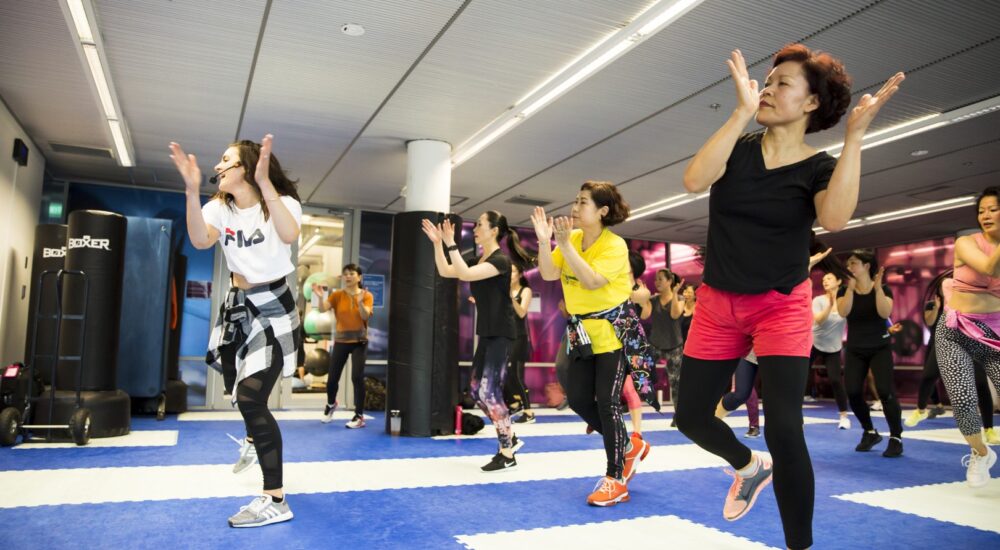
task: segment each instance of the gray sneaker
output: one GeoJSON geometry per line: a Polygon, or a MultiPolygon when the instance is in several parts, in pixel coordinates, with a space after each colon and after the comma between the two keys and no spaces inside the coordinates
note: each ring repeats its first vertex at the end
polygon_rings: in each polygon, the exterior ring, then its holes
{"type": "Polygon", "coordinates": [[[246,506],[241,507],[240,512],[228,519],[230,527],[239,528],[258,527],[290,520],[294,517],[287,503],[287,496],[279,503],[275,503],[270,495],[263,495],[256,498],[246,506]]]}
{"type": "Polygon", "coordinates": [[[229,434],[227,436],[240,446],[240,454],[238,459],[233,468],[233,473],[237,474],[246,470],[258,462],[257,452],[253,443],[244,438],[240,440],[229,434]]]}

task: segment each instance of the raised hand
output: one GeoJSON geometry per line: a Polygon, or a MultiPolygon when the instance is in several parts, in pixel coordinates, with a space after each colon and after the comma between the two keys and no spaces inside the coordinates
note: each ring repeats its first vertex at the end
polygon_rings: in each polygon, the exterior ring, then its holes
{"type": "Polygon", "coordinates": [[[263,182],[270,182],[269,173],[270,159],[273,139],[273,135],[268,134],[262,139],[260,154],[254,174],[255,180],[259,186],[263,182]]]}
{"type": "Polygon", "coordinates": [[[811,256],[810,255],[809,266],[810,270],[817,264],[825,258],[833,251],[832,247],[811,256]]]}
{"type": "Polygon", "coordinates": [[[857,281],[854,277],[850,277],[847,281],[847,288],[852,292],[856,290],[857,281]]]}
{"type": "Polygon", "coordinates": [[[881,89],[875,95],[865,94],[851,111],[847,120],[847,135],[853,135],[859,139],[863,137],[869,125],[883,105],[898,91],[900,83],[905,79],[904,73],[898,72],[885,82],[881,89]]]}
{"type": "Polygon", "coordinates": [[[553,220],[551,217],[547,217],[543,207],[536,207],[531,215],[531,219],[538,241],[550,242],[554,231],[553,220]]]}
{"type": "Polygon", "coordinates": [[[440,226],[441,238],[445,246],[450,247],[455,244],[454,236],[455,234],[455,228],[449,219],[445,218],[443,222],[440,226]]]}
{"type": "Polygon", "coordinates": [[[554,230],[557,243],[560,247],[565,247],[569,245],[569,238],[573,228],[573,222],[571,218],[564,216],[554,219],[554,230]]]}
{"type": "Polygon", "coordinates": [[[750,79],[745,60],[740,50],[736,49],[731,54],[731,58],[726,61],[731,73],[734,83],[736,91],[737,109],[749,116],[753,116],[758,111],[760,100],[758,81],[750,79]]]}
{"type": "Polygon", "coordinates": [[[876,289],[881,287],[883,283],[884,273],[885,268],[882,265],[877,272],[873,280],[874,286],[876,289]]]}
{"type": "Polygon", "coordinates": [[[633,302],[640,305],[644,305],[650,301],[651,292],[641,280],[636,282],[639,284],[638,288],[632,292],[630,297],[633,302]]]}
{"type": "Polygon", "coordinates": [[[186,190],[190,192],[198,192],[202,182],[202,174],[198,166],[195,155],[191,154],[186,154],[178,143],[174,142],[170,142],[169,147],[171,151],[170,157],[173,161],[175,165],[185,182],[186,190]]]}
{"type": "Polygon", "coordinates": [[[422,219],[422,229],[432,243],[435,244],[442,242],[442,238],[440,228],[427,219],[422,219]]]}

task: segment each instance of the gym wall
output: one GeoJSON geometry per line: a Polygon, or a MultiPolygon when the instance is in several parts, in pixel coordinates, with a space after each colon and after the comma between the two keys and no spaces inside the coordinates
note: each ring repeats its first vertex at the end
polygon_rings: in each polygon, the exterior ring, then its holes
{"type": "Polygon", "coordinates": [[[45,165],[46,160],[39,149],[31,140],[4,103],[0,100],[0,206],[0,285],[0,360],[2,364],[24,360],[24,343],[26,338],[30,287],[31,258],[33,254],[35,227],[38,222],[45,165]],[[15,137],[21,139],[29,149],[28,164],[20,167],[12,157],[15,137]]]}

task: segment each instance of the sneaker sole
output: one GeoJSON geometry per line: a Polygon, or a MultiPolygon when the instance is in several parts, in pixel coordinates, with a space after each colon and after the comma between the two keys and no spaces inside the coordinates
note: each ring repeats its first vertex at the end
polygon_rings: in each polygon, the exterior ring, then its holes
{"type": "Polygon", "coordinates": [[[625,493],[614,499],[606,501],[592,501],[588,499],[588,504],[593,506],[606,507],[614,506],[615,504],[627,502],[631,499],[628,493],[625,493]]]}
{"type": "Polygon", "coordinates": [[[260,527],[276,523],[288,521],[294,518],[294,514],[289,510],[286,514],[282,514],[266,520],[262,522],[236,525],[229,521],[229,526],[233,528],[247,528],[260,527]]]}
{"type": "Polygon", "coordinates": [[[524,441],[519,439],[516,444],[514,444],[512,448],[512,452],[516,453],[517,452],[525,445],[524,441]]]}
{"type": "Polygon", "coordinates": [[[633,463],[633,468],[629,475],[624,476],[626,485],[633,478],[637,471],[637,467],[640,462],[647,456],[651,447],[648,443],[643,440],[644,449],[640,452],[638,457],[633,463]]]}
{"type": "Polygon", "coordinates": [[[765,481],[761,483],[757,490],[752,495],[749,503],[738,515],[731,517],[727,517],[724,513],[724,518],[728,521],[737,521],[746,515],[753,507],[759,494],[771,483],[773,475],[773,471],[768,476],[765,481]]]}
{"type": "Polygon", "coordinates": [[[482,470],[481,468],[481,472],[485,474],[493,474],[503,472],[508,472],[517,469],[517,465],[515,464],[516,465],[512,466],[506,468],[494,470],[482,470]]]}
{"type": "Polygon", "coordinates": [[[355,426],[345,425],[345,428],[350,429],[358,429],[363,428],[366,426],[363,424],[361,425],[355,426]]]}
{"type": "Polygon", "coordinates": [[[244,467],[239,469],[235,468],[234,467],[233,472],[234,474],[238,474],[246,471],[251,468],[255,465],[258,464],[258,460],[255,460],[251,462],[251,463],[244,467]]]}

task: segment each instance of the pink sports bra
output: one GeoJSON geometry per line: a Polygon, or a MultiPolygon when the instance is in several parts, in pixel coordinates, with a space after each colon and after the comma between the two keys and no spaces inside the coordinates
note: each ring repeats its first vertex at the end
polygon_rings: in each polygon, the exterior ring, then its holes
{"type": "MultiPolygon", "coordinates": [[[[1000,278],[984,275],[966,264],[955,268],[951,290],[973,293],[989,293],[1000,298],[1000,278]]],[[[992,255],[997,245],[990,244],[980,231],[974,234],[973,237],[981,251],[988,255],[992,255]]]]}

